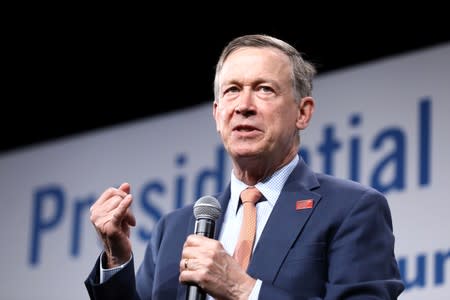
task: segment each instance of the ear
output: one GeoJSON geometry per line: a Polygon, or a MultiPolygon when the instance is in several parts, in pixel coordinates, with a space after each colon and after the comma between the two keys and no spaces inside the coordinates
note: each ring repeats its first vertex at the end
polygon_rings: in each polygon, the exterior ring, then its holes
{"type": "Polygon", "coordinates": [[[302,130],[308,127],[308,126],[313,114],[315,105],[314,100],[312,97],[308,96],[301,99],[298,104],[298,115],[296,125],[299,130],[302,130]]]}

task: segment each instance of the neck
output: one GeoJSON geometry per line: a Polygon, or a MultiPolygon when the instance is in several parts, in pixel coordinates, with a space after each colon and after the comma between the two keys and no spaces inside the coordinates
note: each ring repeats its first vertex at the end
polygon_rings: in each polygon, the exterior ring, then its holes
{"type": "Polygon", "coordinates": [[[233,159],[233,171],[236,178],[250,186],[254,186],[259,182],[261,182],[268,178],[272,175],[278,170],[282,168],[290,162],[294,158],[297,153],[296,150],[288,153],[281,158],[277,160],[272,158],[266,158],[262,159],[259,157],[247,157],[243,158],[233,159]]]}

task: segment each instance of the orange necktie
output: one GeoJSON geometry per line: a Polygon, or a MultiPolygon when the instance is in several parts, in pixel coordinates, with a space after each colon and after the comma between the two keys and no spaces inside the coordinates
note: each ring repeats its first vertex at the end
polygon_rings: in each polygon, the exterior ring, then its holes
{"type": "Polygon", "coordinates": [[[244,270],[246,270],[248,266],[252,252],[254,242],[256,233],[256,204],[261,197],[260,191],[256,188],[252,186],[247,188],[241,193],[240,197],[243,207],[243,219],[239,237],[235,250],[233,257],[235,258],[244,270]]]}

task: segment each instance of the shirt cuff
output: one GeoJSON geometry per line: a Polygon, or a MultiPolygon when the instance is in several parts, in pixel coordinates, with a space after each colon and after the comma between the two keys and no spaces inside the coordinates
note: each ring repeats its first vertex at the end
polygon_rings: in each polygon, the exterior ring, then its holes
{"type": "Polygon", "coordinates": [[[113,268],[107,269],[103,268],[103,264],[104,252],[101,254],[100,261],[100,284],[104,283],[105,282],[122,269],[129,264],[132,259],[133,255],[131,255],[130,259],[126,262],[123,264],[113,268]]]}
{"type": "Polygon", "coordinates": [[[258,279],[257,278],[256,283],[251,292],[249,296],[248,300],[257,300],[259,296],[260,288],[261,290],[262,281],[258,279]]]}

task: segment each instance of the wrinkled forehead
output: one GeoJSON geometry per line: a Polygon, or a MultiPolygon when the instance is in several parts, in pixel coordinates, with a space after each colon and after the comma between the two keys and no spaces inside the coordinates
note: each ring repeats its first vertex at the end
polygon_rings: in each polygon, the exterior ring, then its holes
{"type": "Polygon", "coordinates": [[[250,80],[267,80],[271,81],[284,80],[292,80],[292,66],[288,57],[281,51],[275,48],[271,48],[267,47],[263,48],[249,47],[244,47],[234,50],[226,59],[220,71],[220,76],[219,81],[221,85],[228,81],[239,80],[247,81],[250,80]]]}

